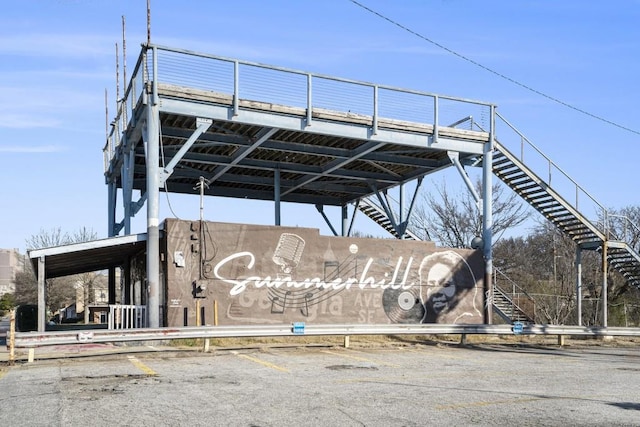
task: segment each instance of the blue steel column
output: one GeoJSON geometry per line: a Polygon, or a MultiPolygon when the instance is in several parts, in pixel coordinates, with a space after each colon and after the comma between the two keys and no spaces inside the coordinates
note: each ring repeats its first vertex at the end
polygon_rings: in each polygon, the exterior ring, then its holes
{"type": "Polygon", "coordinates": [[[153,60],[153,94],[149,97],[146,113],[146,132],[147,148],[146,171],[147,201],[147,278],[148,296],[147,300],[148,324],[151,328],[159,328],[159,198],[159,176],[160,172],[159,163],[159,112],[157,102],[157,51],[154,46],[152,50],[153,60]]]}
{"type": "Polygon", "coordinates": [[[280,169],[276,168],[274,172],[274,191],[275,213],[275,225],[280,227],[281,223],[281,199],[280,176],[280,169]]]}
{"type": "MultiPolygon", "coordinates": [[[[115,181],[111,180],[108,185],[108,207],[109,211],[108,226],[108,236],[112,237],[116,235],[116,220],[117,190],[115,181]]],[[[108,290],[108,304],[116,304],[115,273],[115,268],[111,266],[108,270],[107,282],[108,290]]]]}
{"type": "Polygon", "coordinates": [[[404,184],[400,184],[399,191],[399,206],[398,210],[399,214],[398,223],[401,229],[399,234],[399,239],[405,239],[405,233],[406,227],[405,221],[408,221],[408,216],[405,220],[404,206],[404,202],[405,194],[404,184]]]}
{"type": "Polygon", "coordinates": [[[124,156],[121,176],[123,191],[124,219],[124,235],[128,235],[131,234],[131,220],[132,212],[131,214],[132,200],[132,188],[133,184],[132,179],[132,174],[134,166],[133,150],[129,153],[125,153],[124,156]]]}
{"type": "Polygon", "coordinates": [[[483,220],[482,224],[483,230],[483,252],[485,260],[485,272],[484,279],[486,292],[485,305],[485,323],[492,324],[493,308],[493,291],[492,274],[493,270],[492,261],[492,173],[493,154],[495,133],[495,105],[490,105],[490,138],[488,143],[484,144],[483,153],[483,220]]]}
{"type": "Polygon", "coordinates": [[[117,194],[117,190],[115,182],[111,177],[108,183],[108,237],[111,237],[115,236],[115,226],[116,210],[117,194]]]}

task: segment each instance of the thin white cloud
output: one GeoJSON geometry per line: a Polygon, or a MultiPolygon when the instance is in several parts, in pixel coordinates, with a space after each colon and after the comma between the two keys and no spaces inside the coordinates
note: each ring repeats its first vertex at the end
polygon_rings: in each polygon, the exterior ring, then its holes
{"type": "Polygon", "coordinates": [[[284,47],[265,46],[254,43],[234,43],[227,40],[220,43],[212,43],[197,39],[175,38],[162,38],[158,42],[161,46],[176,47],[197,52],[244,60],[262,62],[275,65],[283,62],[299,64],[303,66],[309,66],[326,65],[330,63],[338,64],[355,59],[360,55],[407,54],[423,55],[430,56],[447,54],[441,50],[428,45],[414,44],[410,45],[390,42],[386,40],[357,40],[347,44],[336,41],[336,44],[329,43],[323,46],[312,46],[302,43],[298,45],[289,43],[284,47]]]}
{"type": "MultiPolygon", "coordinates": [[[[44,117],[41,115],[33,113],[35,114],[4,114],[0,115],[0,128],[17,129],[44,128],[57,128],[62,125],[62,121],[49,117],[44,117]]],[[[0,112],[3,110],[0,107],[0,112]]]]}
{"type": "Polygon", "coordinates": [[[43,69],[16,69],[0,72],[0,81],[5,82],[13,82],[34,84],[34,82],[50,81],[57,82],[63,82],[66,80],[77,82],[81,80],[87,80],[91,81],[100,80],[115,80],[115,71],[108,70],[80,69],[43,69]]]}
{"type": "Polygon", "coordinates": [[[89,56],[115,54],[114,40],[110,37],[100,35],[86,34],[72,34],[30,33],[20,33],[22,34],[6,35],[0,36],[0,55],[9,55],[43,57],[68,58],[85,58],[89,56]]]}
{"type": "Polygon", "coordinates": [[[0,145],[0,152],[7,153],[15,153],[38,154],[43,154],[60,152],[67,151],[66,147],[55,145],[29,146],[16,146],[14,145],[10,146],[6,146],[0,145]]]}
{"type": "Polygon", "coordinates": [[[89,111],[102,112],[104,103],[103,93],[96,91],[95,93],[77,92],[63,88],[32,87],[21,87],[23,88],[0,87],[0,129],[31,129],[40,128],[61,129],[71,127],[71,123],[77,122],[78,116],[89,111]]]}

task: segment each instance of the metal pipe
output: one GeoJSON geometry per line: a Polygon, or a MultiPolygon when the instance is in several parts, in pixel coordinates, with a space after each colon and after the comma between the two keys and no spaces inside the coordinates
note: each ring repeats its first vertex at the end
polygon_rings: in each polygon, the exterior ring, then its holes
{"type": "Polygon", "coordinates": [[[38,332],[44,332],[46,329],[46,286],[45,279],[46,281],[45,272],[45,256],[39,256],[38,259],[38,269],[37,273],[38,285],[38,328],[38,332]]]}
{"type": "Polygon", "coordinates": [[[577,321],[577,325],[580,326],[582,325],[582,267],[581,256],[582,250],[578,245],[576,248],[576,299],[577,321]]]}
{"type": "Polygon", "coordinates": [[[153,95],[152,104],[157,105],[159,99],[158,96],[158,54],[157,49],[154,45],[152,49],[153,54],[152,58],[153,68],[153,82],[152,80],[153,95]]]}
{"type": "Polygon", "coordinates": [[[306,126],[311,126],[312,122],[312,79],[313,79],[311,74],[307,74],[307,103],[306,122],[306,126]]]}
{"type": "Polygon", "coordinates": [[[280,169],[276,168],[274,172],[274,192],[275,214],[275,225],[280,227],[281,223],[281,190],[280,186],[281,182],[280,175],[280,169]]]}
{"type": "Polygon", "coordinates": [[[348,204],[343,204],[341,208],[341,214],[342,218],[341,225],[342,230],[341,231],[342,236],[345,237],[349,235],[349,231],[348,210],[348,204]]]}
{"type": "Polygon", "coordinates": [[[602,281],[602,290],[601,294],[602,306],[602,326],[606,328],[608,325],[608,278],[607,280],[608,270],[607,257],[608,247],[606,239],[603,243],[602,256],[602,272],[603,276],[602,281]]]}
{"type": "Polygon", "coordinates": [[[373,117],[372,130],[372,134],[375,135],[378,133],[378,86],[374,84],[373,89],[373,117]]]}
{"type": "Polygon", "coordinates": [[[438,141],[438,127],[439,115],[438,106],[439,102],[438,99],[439,99],[438,95],[433,96],[434,104],[434,115],[433,136],[433,143],[437,143],[438,141]]]}
{"type": "Polygon", "coordinates": [[[234,83],[233,106],[233,116],[237,116],[239,112],[239,63],[236,59],[234,62],[234,83]]]}
{"type": "Polygon", "coordinates": [[[484,144],[483,151],[483,215],[482,219],[483,235],[483,252],[485,260],[485,286],[487,294],[490,298],[485,305],[485,323],[491,324],[493,315],[492,302],[493,294],[492,273],[493,269],[492,258],[492,169],[495,132],[495,105],[490,106],[490,137],[489,142],[484,144]]]}
{"type": "Polygon", "coordinates": [[[406,221],[408,221],[408,217],[405,221],[404,205],[404,201],[405,191],[404,184],[400,184],[399,189],[399,206],[398,210],[399,214],[399,224],[401,224],[402,229],[398,239],[404,239],[406,227],[406,221]]]}
{"type": "Polygon", "coordinates": [[[9,361],[10,365],[13,365],[15,360],[15,348],[16,318],[16,309],[12,309],[10,313],[10,319],[9,340],[8,344],[9,352],[9,361]]]}
{"type": "MultiPolygon", "coordinates": [[[[147,197],[147,276],[148,296],[147,303],[148,323],[151,328],[159,327],[159,259],[160,255],[159,240],[159,183],[160,179],[159,156],[159,114],[156,93],[146,107],[146,136],[147,144],[146,173],[147,197]]],[[[153,52],[154,74],[154,79],[157,79],[157,56],[154,48],[153,52]]]]}

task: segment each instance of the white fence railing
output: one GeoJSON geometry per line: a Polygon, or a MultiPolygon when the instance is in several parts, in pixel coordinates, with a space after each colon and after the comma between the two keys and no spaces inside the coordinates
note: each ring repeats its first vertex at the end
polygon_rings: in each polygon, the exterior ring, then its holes
{"type": "Polygon", "coordinates": [[[147,323],[146,306],[140,305],[109,305],[109,315],[108,328],[109,330],[120,329],[128,329],[147,328],[147,323]]]}

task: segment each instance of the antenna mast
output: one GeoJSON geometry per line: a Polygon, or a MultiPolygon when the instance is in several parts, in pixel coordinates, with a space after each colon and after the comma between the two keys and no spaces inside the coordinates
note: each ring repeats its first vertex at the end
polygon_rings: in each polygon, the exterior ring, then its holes
{"type": "Polygon", "coordinates": [[[126,26],[125,17],[123,14],[122,19],[122,40],[123,62],[123,89],[126,93],[127,86],[126,63],[126,26]]]}
{"type": "Polygon", "coordinates": [[[151,45],[151,11],[150,0],[147,0],[147,45],[151,45]]]}
{"type": "Polygon", "coordinates": [[[104,92],[105,110],[105,133],[106,139],[108,142],[109,134],[109,122],[108,101],[108,96],[107,89],[106,87],[104,92]]]}
{"type": "MultiPolygon", "coordinates": [[[[126,98],[127,88],[127,83],[126,64],[127,66],[126,57],[126,43],[125,30],[126,26],[125,17],[123,14],[122,19],[122,40],[123,62],[123,97],[126,98]]],[[[123,112],[123,120],[126,125],[128,120],[127,115],[127,109],[124,105],[123,112]]]]}
{"type": "Polygon", "coordinates": [[[117,106],[116,115],[119,115],[120,103],[121,102],[120,97],[120,91],[119,70],[119,56],[118,43],[115,43],[116,63],[116,104],[117,106]]]}

